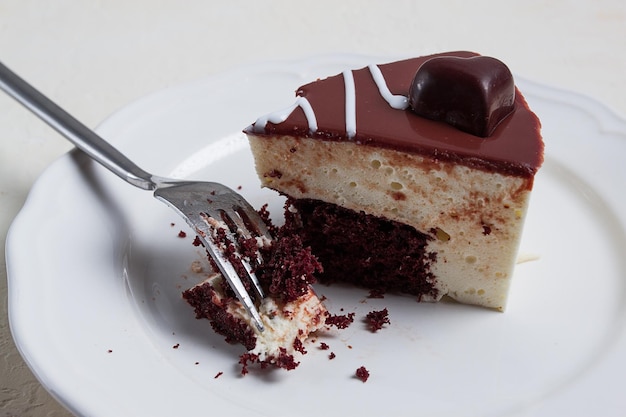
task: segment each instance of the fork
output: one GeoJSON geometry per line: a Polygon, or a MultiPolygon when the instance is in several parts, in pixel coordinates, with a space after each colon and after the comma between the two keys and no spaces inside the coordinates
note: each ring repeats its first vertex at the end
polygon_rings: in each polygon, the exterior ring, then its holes
{"type": "Polygon", "coordinates": [[[254,291],[255,300],[259,302],[265,297],[254,271],[256,266],[263,262],[261,255],[258,251],[252,256],[243,256],[238,245],[240,239],[260,238],[262,243],[271,241],[269,230],[257,211],[240,195],[233,190],[219,183],[179,180],[152,175],[139,167],[93,131],[80,122],[0,62],[0,88],[57,131],[91,158],[127,182],[144,190],[154,191],[154,196],[175,210],[196,232],[200,240],[260,332],[264,331],[264,326],[253,299],[246,289],[244,282],[249,282],[254,291]],[[216,239],[217,227],[226,229],[226,242],[221,242],[216,239]],[[228,256],[224,249],[229,246],[236,250],[228,256]]]}

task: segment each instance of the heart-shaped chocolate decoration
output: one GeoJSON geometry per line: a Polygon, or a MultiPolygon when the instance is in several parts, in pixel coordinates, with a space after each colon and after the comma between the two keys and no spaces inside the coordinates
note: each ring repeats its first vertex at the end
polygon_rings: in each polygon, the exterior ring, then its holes
{"type": "Polygon", "coordinates": [[[415,113],[429,119],[445,122],[461,130],[480,137],[490,136],[501,121],[514,111],[515,87],[513,77],[507,66],[497,59],[485,56],[478,56],[467,58],[444,56],[433,58],[427,61],[417,70],[409,92],[409,103],[415,113]]]}

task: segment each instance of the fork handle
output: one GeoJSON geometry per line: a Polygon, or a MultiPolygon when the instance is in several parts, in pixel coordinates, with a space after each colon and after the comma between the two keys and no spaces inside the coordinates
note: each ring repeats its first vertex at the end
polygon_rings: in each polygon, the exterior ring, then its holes
{"type": "Polygon", "coordinates": [[[90,157],[129,183],[145,190],[153,190],[157,188],[156,177],[143,170],[94,132],[76,119],[0,62],[0,88],[15,99],[71,142],[90,157]]]}

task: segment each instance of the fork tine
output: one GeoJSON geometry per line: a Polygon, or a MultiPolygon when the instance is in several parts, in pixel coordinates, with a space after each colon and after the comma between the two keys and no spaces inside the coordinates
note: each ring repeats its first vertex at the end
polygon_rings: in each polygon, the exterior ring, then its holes
{"type": "Polygon", "coordinates": [[[243,229],[241,230],[250,232],[251,228],[260,237],[270,240],[272,239],[271,235],[265,223],[261,218],[258,212],[241,196],[233,192],[233,193],[227,195],[233,211],[239,216],[235,217],[241,222],[237,224],[243,229]]]}
{"type": "MultiPolygon", "coordinates": [[[[231,233],[228,237],[229,241],[234,247],[238,248],[239,244],[237,240],[233,235],[238,235],[244,239],[250,239],[254,237],[248,228],[245,221],[240,217],[239,211],[233,208],[233,212],[228,212],[222,209],[212,210],[207,211],[207,215],[215,220],[219,223],[220,220],[227,225],[231,233]]],[[[246,272],[247,277],[251,283],[257,296],[262,300],[265,296],[258,279],[249,260],[239,255],[238,259],[246,272]]],[[[253,261],[258,265],[262,263],[263,259],[258,248],[256,248],[253,261]]],[[[221,227],[212,223],[209,219],[205,219],[210,226],[216,228],[221,227]]]]}
{"type": "MultiPolygon", "coordinates": [[[[160,187],[155,190],[154,195],[177,211],[197,233],[202,242],[222,274],[254,322],[259,331],[263,331],[264,327],[259,313],[239,274],[249,279],[259,300],[265,297],[254,271],[254,266],[241,254],[238,239],[233,236],[236,234],[244,238],[256,237],[264,243],[273,239],[260,215],[244,198],[229,188],[221,184],[206,182],[169,182],[159,181],[160,187]],[[224,229],[227,242],[233,245],[236,264],[241,264],[242,268],[235,267],[223,248],[218,235],[219,229],[224,229]]],[[[250,260],[259,265],[264,261],[257,249],[255,259],[250,260]]]]}
{"type": "MultiPolygon", "coordinates": [[[[241,303],[254,322],[257,328],[260,332],[264,331],[265,327],[258,311],[244,284],[232,263],[224,254],[224,252],[212,238],[205,235],[204,231],[199,230],[200,238],[222,274],[241,303]]],[[[215,222],[219,223],[218,219],[205,212],[203,217],[212,232],[216,232],[221,226],[215,222]]],[[[250,267],[249,264],[246,268],[246,261],[241,259],[242,263],[247,272],[250,267]]],[[[254,274],[251,282],[256,283],[254,286],[258,285],[258,280],[254,274]]],[[[230,243],[237,244],[233,240],[231,236],[227,236],[230,243]]]]}
{"type": "Polygon", "coordinates": [[[256,326],[259,331],[264,331],[264,326],[259,313],[255,306],[251,297],[248,293],[241,279],[232,264],[224,255],[222,251],[212,239],[207,239],[203,236],[199,236],[208,251],[217,265],[220,271],[234,292],[246,311],[253,320],[256,326]]]}
{"type": "Polygon", "coordinates": [[[264,292],[260,284],[256,275],[253,271],[253,269],[248,260],[243,259],[242,264],[247,273],[248,278],[249,278],[256,293],[256,296],[260,299],[265,298],[264,292]]]}
{"type": "MultiPolygon", "coordinates": [[[[233,207],[233,214],[223,211],[220,214],[227,217],[227,224],[229,220],[236,229],[234,232],[238,234],[245,239],[251,239],[255,237],[250,230],[252,223],[256,226],[265,228],[265,224],[255,211],[246,210],[246,208],[237,207],[233,207]],[[258,218],[251,219],[251,213],[258,218]]],[[[251,264],[247,259],[241,259],[243,265],[248,277],[252,283],[256,293],[260,299],[265,298],[265,295],[251,264]]],[[[258,241],[254,259],[250,259],[258,266],[264,261],[258,247],[258,241]]],[[[261,239],[268,238],[270,232],[266,231],[266,234],[259,236],[261,239]]],[[[260,230],[256,230],[255,235],[263,232],[260,230]]]]}

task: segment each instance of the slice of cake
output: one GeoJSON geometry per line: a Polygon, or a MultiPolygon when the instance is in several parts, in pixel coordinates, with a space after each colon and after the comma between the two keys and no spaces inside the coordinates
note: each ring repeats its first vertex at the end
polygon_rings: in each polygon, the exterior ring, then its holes
{"type": "Polygon", "coordinates": [[[413,294],[421,300],[436,301],[447,295],[458,301],[504,310],[535,174],[544,160],[539,121],[515,86],[510,72],[502,62],[470,52],[450,52],[352,70],[299,87],[293,106],[261,117],[246,129],[261,184],[287,196],[290,205],[285,226],[303,238],[304,246],[310,246],[325,268],[319,279],[327,281],[348,281],[374,289],[413,294]]]}

